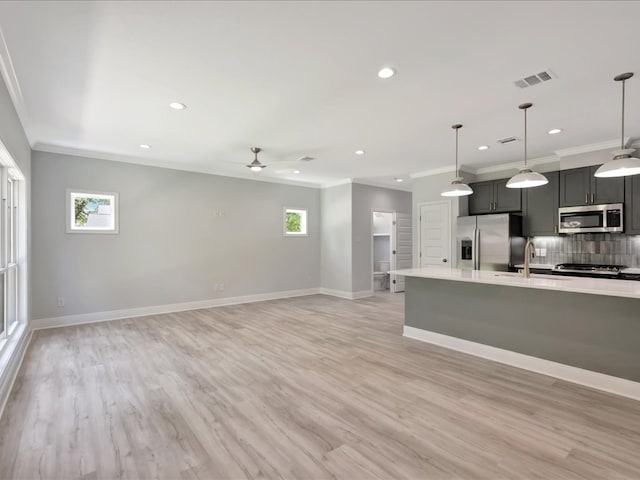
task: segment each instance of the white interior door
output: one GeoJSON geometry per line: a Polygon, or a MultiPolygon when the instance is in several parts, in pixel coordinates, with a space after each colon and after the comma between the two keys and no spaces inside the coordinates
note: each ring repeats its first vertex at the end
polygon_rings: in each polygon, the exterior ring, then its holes
{"type": "Polygon", "coordinates": [[[451,248],[450,237],[451,228],[450,223],[450,206],[448,201],[441,202],[431,202],[420,205],[419,227],[420,237],[420,259],[419,263],[420,267],[431,266],[446,266],[451,265],[450,250],[451,248]]]}
{"type": "MultiPolygon", "coordinates": [[[[408,269],[412,267],[412,218],[410,214],[402,213],[395,213],[392,232],[392,264],[392,269],[408,269]]],[[[390,288],[391,292],[402,292],[405,288],[405,281],[404,276],[395,275],[391,275],[391,281],[390,288]]]]}

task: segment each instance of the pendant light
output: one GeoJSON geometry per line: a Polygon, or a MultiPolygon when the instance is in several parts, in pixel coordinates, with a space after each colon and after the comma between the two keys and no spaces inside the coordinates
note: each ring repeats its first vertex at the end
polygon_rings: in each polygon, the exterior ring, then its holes
{"type": "Polygon", "coordinates": [[[467,184],[463,183],[463,178],[459,176],[458,167],[458,138],[459,130],[463,126],[460,124],[454,124],[451,128],[455,130],[456,140],[455,169],[455,173],[456,177],[451,183],[449,187],[443,191],[442,190],[441,196],[449,197],[453,197],[470,195],[474,192],[467,184]]]}
{"type": "Polygon", "coordinates": [[[544,185],[548,183],[548,179],[543,175],[533,171],[527,167],[527,110],[533,105],[530,103],[520,104],[518,108],[524,111],[524,167],[514,176],[507,182],[506,187],[509,188],[529,188],[544,185]]]}
{"type": "Polygon", "coordinates": [[[620,150],[614,151],[614,158],[599,167],[595,174],[596,177],[619,177],[640,174],[640,159],[630,156],[636,149],[625,149],[624,142],[624,126],[625,104],[625,81],[633,77],[633,73],[629,72],[615,76],[614,80],[618,82],[622,82],[622,120],[621,146],[620,150]]]}

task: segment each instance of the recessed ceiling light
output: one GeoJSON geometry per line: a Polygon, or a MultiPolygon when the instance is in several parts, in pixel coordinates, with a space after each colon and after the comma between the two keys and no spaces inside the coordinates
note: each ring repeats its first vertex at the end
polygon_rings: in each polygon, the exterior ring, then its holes
{"type": "Polygon", "coordinates": [[[394,76],[396,72],[394,68],[388,67],[384,67],[379,70],[378,75],[381,79],[386,79],[390,78],[394,76]]]}
{"type": "Polygon", "coordinates": [[[478,150],[484,151],[482,150],[488,150],[490,147],[487,145],[482,145],[478,147],[478,150]]]}
{"type": "Polygon", "coordinates": [[[170,108],[177,110],[183,110],[187,108],[185,104],[178,102],[172,102],[169,104],[170,108]]]}
{"type": "Polygon", "coordinates": [[[548,131],[548,134],[552,135],[557,134],[562,132],[564,130],[557,128],[556,128],[548,131]]]}
{"type": "Polygon", "coordinates": [[[139,147],[143,149],[150,149],[151,147],[150,145],[146,144],[140,144],[139,147]]]}
{"type": "Polygon", "coordinates": [[[397,182],[403,182],[403,179],[402,178],[394,177],[393,176],[393,180],[395,180],[397,182]]]}
{"type": "Polygon", "coordinates": [[[302,172],[299,170],[293,170],[293,173],[295,174],[299,174],[302,172]]]}
{"type": "Polygon", "coordinates": [[[356,150],[354,153],[357,155],[364,155],[365,153],[365,151],[363,150],[356,150]]]}

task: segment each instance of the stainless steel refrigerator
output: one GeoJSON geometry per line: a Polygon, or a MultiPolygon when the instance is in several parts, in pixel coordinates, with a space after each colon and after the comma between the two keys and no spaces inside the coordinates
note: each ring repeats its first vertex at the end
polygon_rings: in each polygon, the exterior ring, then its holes
{"type": "Polygon", "coordinates": [[[457,217],[457,268],[464,269],[507,271],[515,265],[523,263],[525,240],[522,236],[522,217],[514,214],[494,214],[477,216],[457,217]]]}

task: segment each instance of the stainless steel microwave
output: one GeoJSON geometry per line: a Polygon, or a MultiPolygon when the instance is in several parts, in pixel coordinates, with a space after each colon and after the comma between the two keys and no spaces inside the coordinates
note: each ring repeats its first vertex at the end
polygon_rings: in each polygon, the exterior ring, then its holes
{"type": "Polygon", "coordinates": [[[559,208],[559,233],[566,233],[570,234],[579,233],[593,233],[612,232],[619,233],[623,232],[624,224],[623,203],[612,204],[592,205],[559,208]]]}

